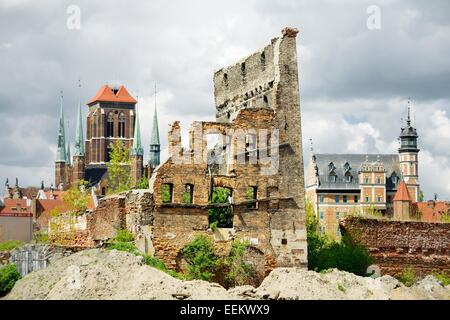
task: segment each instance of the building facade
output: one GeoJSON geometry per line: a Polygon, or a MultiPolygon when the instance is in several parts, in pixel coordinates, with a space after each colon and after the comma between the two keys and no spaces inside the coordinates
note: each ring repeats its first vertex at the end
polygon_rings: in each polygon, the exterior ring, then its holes
{"type": "Polygon", "coordinates": [[[418,174],[418,163],[417,130],[412,127],[408,107],[408,116],[405,126],[401,128],[400,139],[400,147],[397,154],[313,154],[307,169],[306,188],[307,199],[312,203],[316,215],[320,222],[321,230],[332,236],[340,237],[339,219],[349,214],[369,214],[380,213],[384,216],[392,217],[394,213],[394,200],[400,181],[404,181],[412,202],[418,202],[420,189],[418,174]]]}

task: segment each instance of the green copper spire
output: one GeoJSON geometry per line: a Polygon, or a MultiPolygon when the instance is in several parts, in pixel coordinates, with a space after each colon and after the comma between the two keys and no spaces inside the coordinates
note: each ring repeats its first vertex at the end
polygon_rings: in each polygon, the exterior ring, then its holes
{"type": "Polygon", "coordinates": [[[61,90],[61,97],[60,116],[59,127],[58,140],[57,153],[56,158],[56,162],[66,162],[67,160],[66,150],[65,137],[64,123],[63,102],[63,95],[61,90]]]}
{"type": "Polygon", "coordinates": [[[70,143],[70,128],[69,121],[67,121],[68,129],[68,134],[66,156],[66,161],[68,165],[71,165],[71,153],[70,148],[71,150],[70,143]]]}
{"type": "Polygon", "coordinates": [[[154,168],[160,164],[160,145],[159,132],[157,115],[156,100],[156,84],[155,87],[155,102],[153,118],[152,129],[150,143],[150,166],[154,168]]]}
{"type": "MultiPolygon", "coordinates": [[[[74,155],[77,156],[84,156],[85,154],[84,139],[84,135],[82,123],[83,120],[82,117],[81,100],[79,96],[78,110],[77,123],[76,129],[75,144],[75,151],[74,155]]],[[[81,86],[79,82],[79,84],[79,89],[81,86]]]]}
{"type": "Polygon", "coordinates": [[[134,134],[133,143],[131,151],[132,156],[133,155],[140,155],[142,156],[144,152],[141,141],[141,135],[140,131],[139,118],[138,110],[136,107],[136,114],[135,127],[134,134]]]}

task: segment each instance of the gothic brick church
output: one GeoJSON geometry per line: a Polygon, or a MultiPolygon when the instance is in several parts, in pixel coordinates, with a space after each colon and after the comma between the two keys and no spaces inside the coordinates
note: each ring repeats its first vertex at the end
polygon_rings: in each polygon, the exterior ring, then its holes
{"type": "Polygon", "coordinates": [[[97,92],[93,98],[87,103],[88,111],[86,122],[86,139],[84,139],[83,120],[81,103],[79,101],[73,158],[71,155],[70,141],[66,142],[63,102],[61,97],[61,103],[57,155],[55,162],[55,186],[63,190],[83,180],[87,182],[89,187],[95,187],[99,194],[106,194],[108,182],[107,164],[110,160],[111,145],[117,140],[122,141],[124,146],[130,150],[131,164],[131,175],[132,183],[136,184],[144,177],[148,177],[160,162],[160,146],[156,104],[153,117],[153,125],[150,146],[150,160],[144,165],[144,150],[142,145],[137,105],[138,101],[131,95],[123,85],[117,87],[113,86],[103,85],[97,92]]]}

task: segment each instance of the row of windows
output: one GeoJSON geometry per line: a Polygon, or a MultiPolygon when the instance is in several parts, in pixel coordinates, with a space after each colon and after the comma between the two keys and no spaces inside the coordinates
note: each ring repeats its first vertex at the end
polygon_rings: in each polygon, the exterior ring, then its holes
{"type": "MultiPolygon", "coordinates": [[[[173,203],[173,193],[174,189],[173,184],[169,183],[163,183],[162,186],[162,203],[173,203]]],[[[247,187],[246,196],[247,202],[248,200],[247,208],[257,208],[257,188],[258,187],[254,186],[247,187]]],[[[185,184],[182,195],[182,204],[193,204],[194,194],[194,184],[185,184]]],[[[218,199],[214,202],[222,203],[226,203],[232,195],[232,189],[228,188],[220,188],[222,189],[226,189],[226,198],[218,199]]]]}
{"type": "MultiPolygon", "coordinates": [[[[348,203],[349,201],[349,196],[345,195],[343,195],[342,198],[342,203],[348,203]]],[[[325,203],[325,197],[324,195],[320,195],[319,198],[319,203],[325,203]]],[[[339,195],[335,195],[335,203],[340,203],[341,199],[341,196],[339,195]]],[[[377,203],[382,203],[382,197],[381,195],[377,195],[376,197],[377,203]]],[[[358,199],[359,200],[357,195],[354,195],[353,197],[353,201],[354,203],[358,203],[358,199]]],[[[370,201],[370,197],[366,195],[364,199],[366,203],[369,203],[370,201]]],[[[390,195],[388,195],[387,198],[387,203],[391,203],[392,199],[390,195]]]]}
{"type": "MultiPolygon", "coordinates": [[[[106,136],[109,137],[113,137],[114,135],[114,128],[115,124],[114,117],[112,112],[111,111],[108,115],[106,129],[106,136]]],[[[125,116],[123,112],[122,111],[119,115],[119,120],[118,127],[119,131],[118,133],[118,137],[125,137],[125,116]]]]}
{"type": "MultiPolygon", "coordinates": [[[[349,198],[347,195],[343,195],[342,198],[342,202],[344,203],[348,203],[349,199],[349,198]]],[[[324,203],[325,201],[325,199],[324,195],[320,195],[319,197],[319,201],[320,203],[324,203]]],[[[339,203],[340,201],[340,197],[341,196],[337,195],[335,197],[335,203],[339,203]]],[[[356,203],[358,202],[358,197],[359,196],[355,195],[353,197],[353,202],[356,203]]]]}

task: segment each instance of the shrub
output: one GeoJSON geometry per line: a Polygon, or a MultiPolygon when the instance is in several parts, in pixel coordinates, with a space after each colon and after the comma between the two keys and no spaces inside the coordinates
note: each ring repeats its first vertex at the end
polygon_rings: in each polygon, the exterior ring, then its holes
{"type": "Polygon", "coordinates": [[[0,251],[10,251],[14,249],[23,245],[23,242],[18,240],[9,240],[0,243],[0,251]]]}
{"type": "Polygon", "coordinates": [[[411,268],[405,268],[400,274],[396,275],[396,278],[406,286],[409,287],[413,285],[416,281],[416,276],[415,271],[411,268]]]}
{"type": "Polygon", "coordinates": [[[118,230],[116,236],[110,241],[117,242],[130,242],[134,241],[134,237],[132,233],[125,229],[120,229],[122,230],[118,230]]]}
{"type": "Polygon", "coordinates": [[[253,266],[249,263],[244,260],[244,256],[247,251],[250,244],[248,241],[243,241],[239,238],[234,240],[231,248],[229,256],[225,260],[225,264],[227,268],[226,280],[231,286],[242,285],[246,283],[251,277],[254,272],[253,266]]]}
{"type": "Polygon", "coordinates": [[[319,226],[319,222],[314,213],[312,205],[309,201],[306,205],[307,238],[308,248],[308,269],[319,272],[334,268],[344,271],[350,272],[362,276],[366,276],[367,268],[372,264],[372,260],[367,249],[363,245],[356,241],[349,238],[348,235],[343,235],[340,242],[330,239],[327,235],[323,235],[318,232],[319,226]]]}
{"type": "Polygon", "coordinates": [[[10,264],[0,269],[0,297],[1,297],[5,295],[12,289],[15,284],[21,277],[14,264],[10,264]]]}
{"type": "Polygon", "coordinates": [[[450,285],[450,274],[443,272],[440,273],[436,272],[432,275],[437,279],[445,286],[450,285]]]}
{"type": "Polygon", "coordinates": [[[189,243],[185,245],[181,251],[181,253],[188,263],[187,277],[191,279],[199,279],[209,281],[213,278],[215,274],[215,270],[218,264],[218,258],[215,253],[213,242],[207,237],[203,235],[198,235],[189,243]]]}
{"type": "Polygon", "coordinates": [[[36,231],[33,236],[33,240],[37,243],[48,243],[49,241],[49,239],[48,232],[47,232],[43,230],[39,230],[41,231],[36,231]]]}
{"type": "Polygon", "coordinates": [[[107,248],[111,250],[115,249],[115,250],[128,252],[133,254],[137,254],[139,252],[133,243],[127,242],[114,242],[108,244],[107,248]]]}

